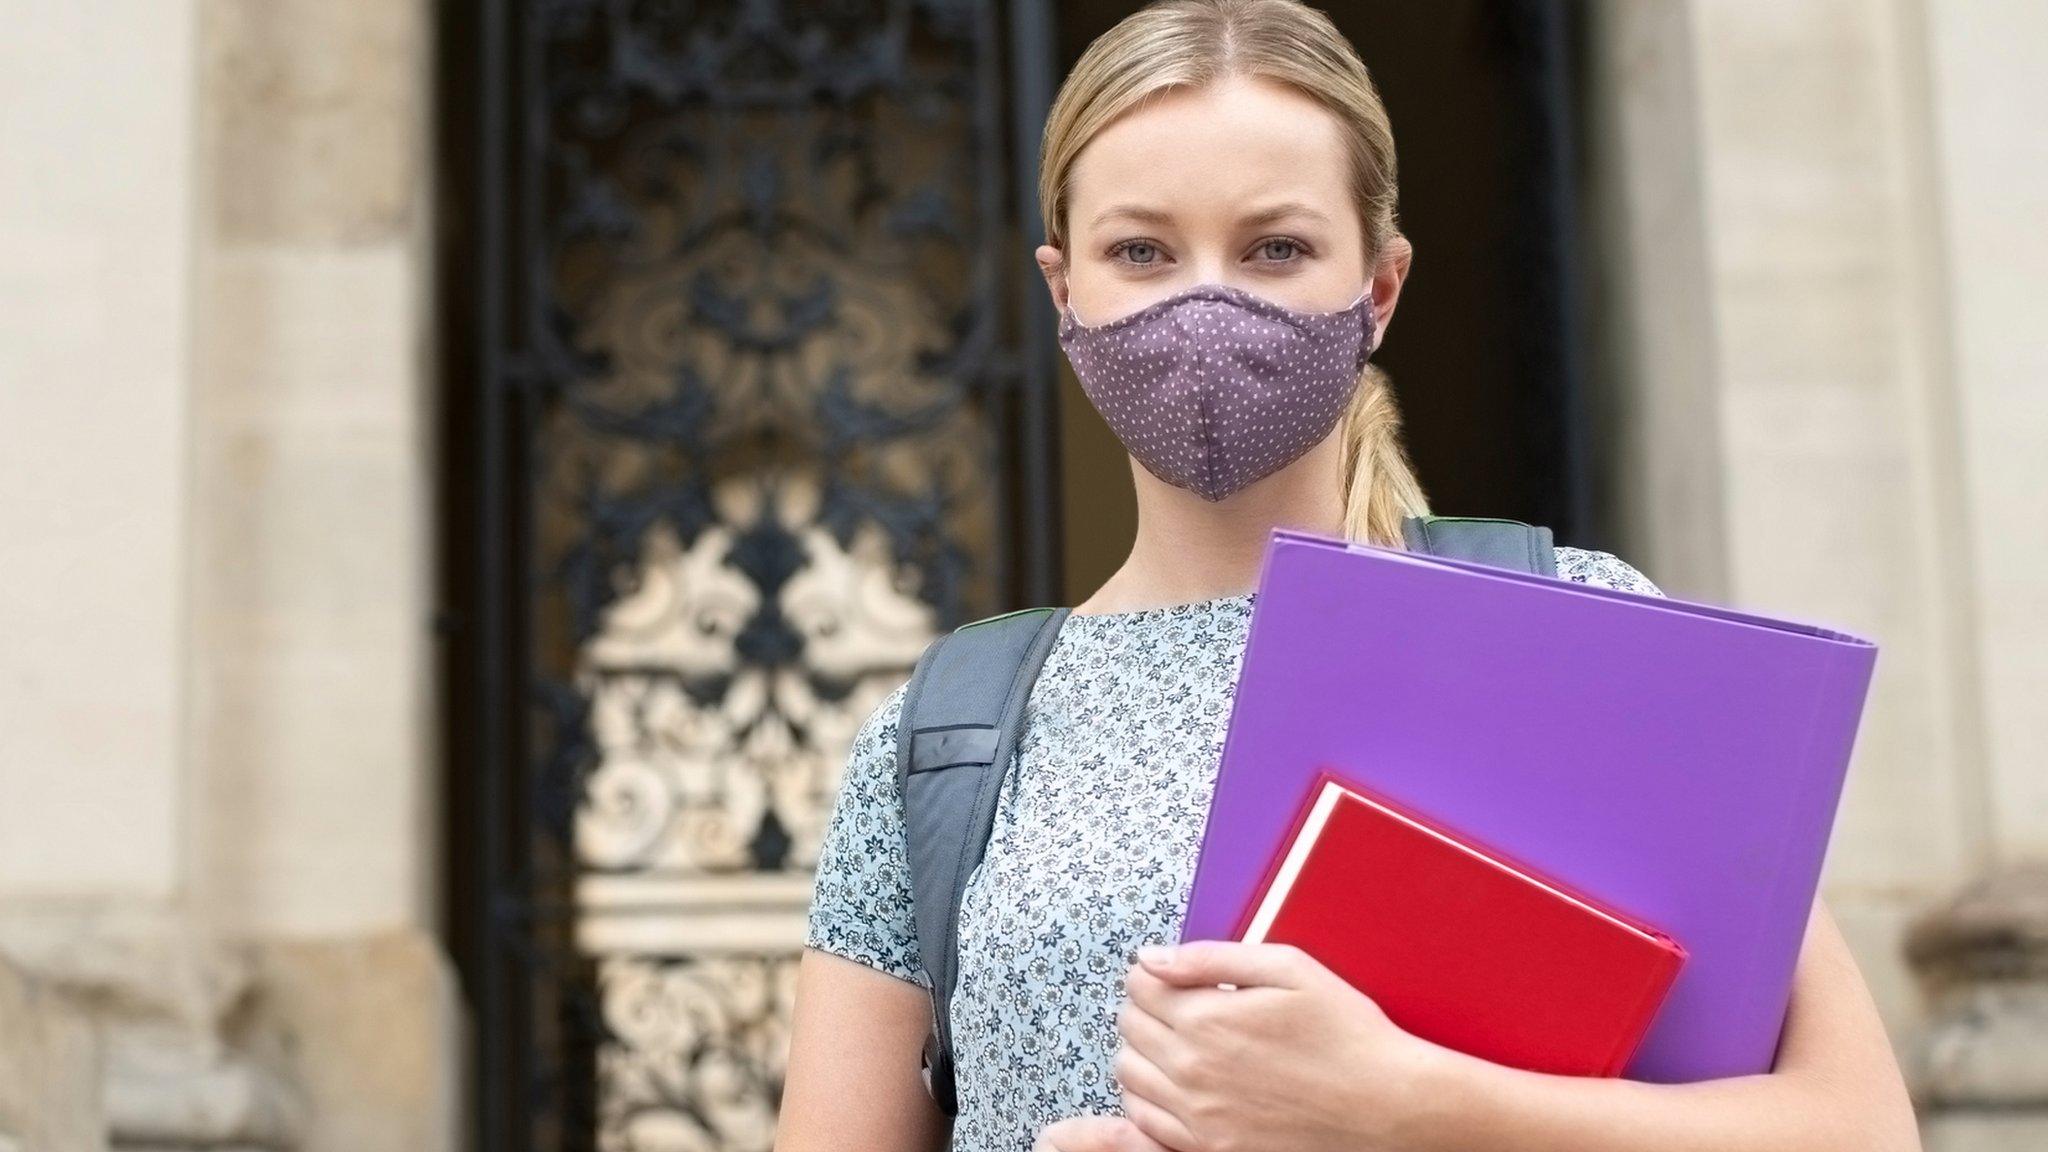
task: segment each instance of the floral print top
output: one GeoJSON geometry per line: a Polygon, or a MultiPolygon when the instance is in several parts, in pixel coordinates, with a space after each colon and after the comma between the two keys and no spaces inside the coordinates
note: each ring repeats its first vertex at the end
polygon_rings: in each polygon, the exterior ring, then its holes
{"type": "MultiPolygon", "coordinates": [[[[1067,1116],[1123,1112],[1113,1067],[1120,1038],[1114,1029],[1126,971],[1141,944],[1176,941],[1181,928],[1256,591],[1186,603],[1066,618],[1032,689],[1015,759],[1001,786],[992,837],[964,892],[959,924],[960,971],[953,1006],[958,1100],[953,1147],[961,1152],[1027,1152],[1040,1128],[1067,1116]]],[[[875,707],[857,732],[820,851],[805,943],[927,988],[913,924],[910,881],[894,760],[903,684],[875,707]]],[[[1662,596],[1642,573],[1611,553],[1560,546],[1555,549],[1559,578],[1662,596]]],[[[908,1049],[897,1056],[915,1070],[919,1053],[908,1049]]]]}

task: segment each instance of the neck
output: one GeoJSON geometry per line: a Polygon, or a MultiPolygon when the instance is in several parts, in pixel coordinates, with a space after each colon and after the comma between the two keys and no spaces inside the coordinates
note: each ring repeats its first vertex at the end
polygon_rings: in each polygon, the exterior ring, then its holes
{"type": "Polygon", "coordinates": [[[1335,431],[1296,461],[1218,502],[1210,502],[1189,491],[1164,483],[1132,460],[1138,507],[1137,534],[1128,560],[1077,610],[1088,612],[1124,611],[1208,599],[1254,590],[1270,532],[1280,526],[1333,536],[1342,535],[1341,442],[1335,431]]]}

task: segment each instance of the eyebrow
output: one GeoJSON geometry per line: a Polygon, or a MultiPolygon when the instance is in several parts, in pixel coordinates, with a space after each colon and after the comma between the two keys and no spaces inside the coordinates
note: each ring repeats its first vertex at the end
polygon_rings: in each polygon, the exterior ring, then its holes
{"type": "MultiPolygon", "coordinates": [[[[1248,215],[1240,223],[1258,227],[1292,215],[1328,224],[1330,218],[1324,213],[1299,202],[1282,202],[1248,215]]],[[[1090,223],[1091,227],[1099,226],[1112,218],[1121,216],[1148,223],[1162,224],[1171,222],[1171,215],[1161,210],[1138,204],[1112,205],[1095,216],[1090,223]]]]}

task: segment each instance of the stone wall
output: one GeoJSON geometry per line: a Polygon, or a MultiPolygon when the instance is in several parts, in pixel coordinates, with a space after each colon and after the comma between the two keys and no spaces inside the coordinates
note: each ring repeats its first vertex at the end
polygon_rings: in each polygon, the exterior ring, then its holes
{"type": "Polygon", "coordinates": [[[1596,6],[1598,225],[1611,285],[1603,413],[1620,452],[1606,483],[1640,565],[1675,595],[1715,600],[1843,628],[1879,642],[1878,668],[1823,876],[1823,893],[1854,948],[1927,1116],[1930,1145],[1981,1150],[2036,1148],[2048,1116],[2048,1071],[2021,1053],[2048,1051],[2043,975],[1993,972],[1983,924],[2002,924],[2015,940],[2040,931],[2033,863],[2048,859],[2048,717],[2038,707],[2048,676],[2048,541],[2027,528],[2048,474],[2048,354],[2024,313],[2048,295],[2048,128],[2036,112],[2048,90],[2048,7],[2022,0],[1695,0],[1687,5],[1609,0],[1596,6]],[[1951,944],[1914,953],[1909,939],[1951,944]]]}
{"type": "Polygon", "coordinates": [[[32,978],[0,955],[0,1152],[39,1152],[44,1149],[96,1149],[105,1147],[105,1127],[100,1104],[100,1054],[94,1029],[77,1008],[41,981],[32,978]]]}
{"type": "Polygon", "coordinates": [[[429,545],[431,6],[420,0],[76,0],[0,0],[0,70],[9,93],[0,128],[0,363],[0,687],[0,880],[0,1148],[434,1149],[457,1145],[461,1030],[455,983],[435,940],[429,545]]]}

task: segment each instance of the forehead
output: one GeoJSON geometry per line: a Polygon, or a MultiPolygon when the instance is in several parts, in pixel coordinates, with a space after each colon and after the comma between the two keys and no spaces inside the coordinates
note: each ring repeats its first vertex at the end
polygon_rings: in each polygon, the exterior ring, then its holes
{"type": "Polygon", "coordinates": [[[1113,205],[1137,203],[1161,209],[1183,224],[1228,223],[1248,208],[1279,200],[1297,200],[1355,226],[1344,136],[1338,119],[1315,100],[1283,84],[1256,78],[1234,77],[1202,89],[1174,89],[1157,94],[1101,129],[1077,155],[1070,181],[1070,227],[1085,233],[1098,213],[1113,205]]]}

